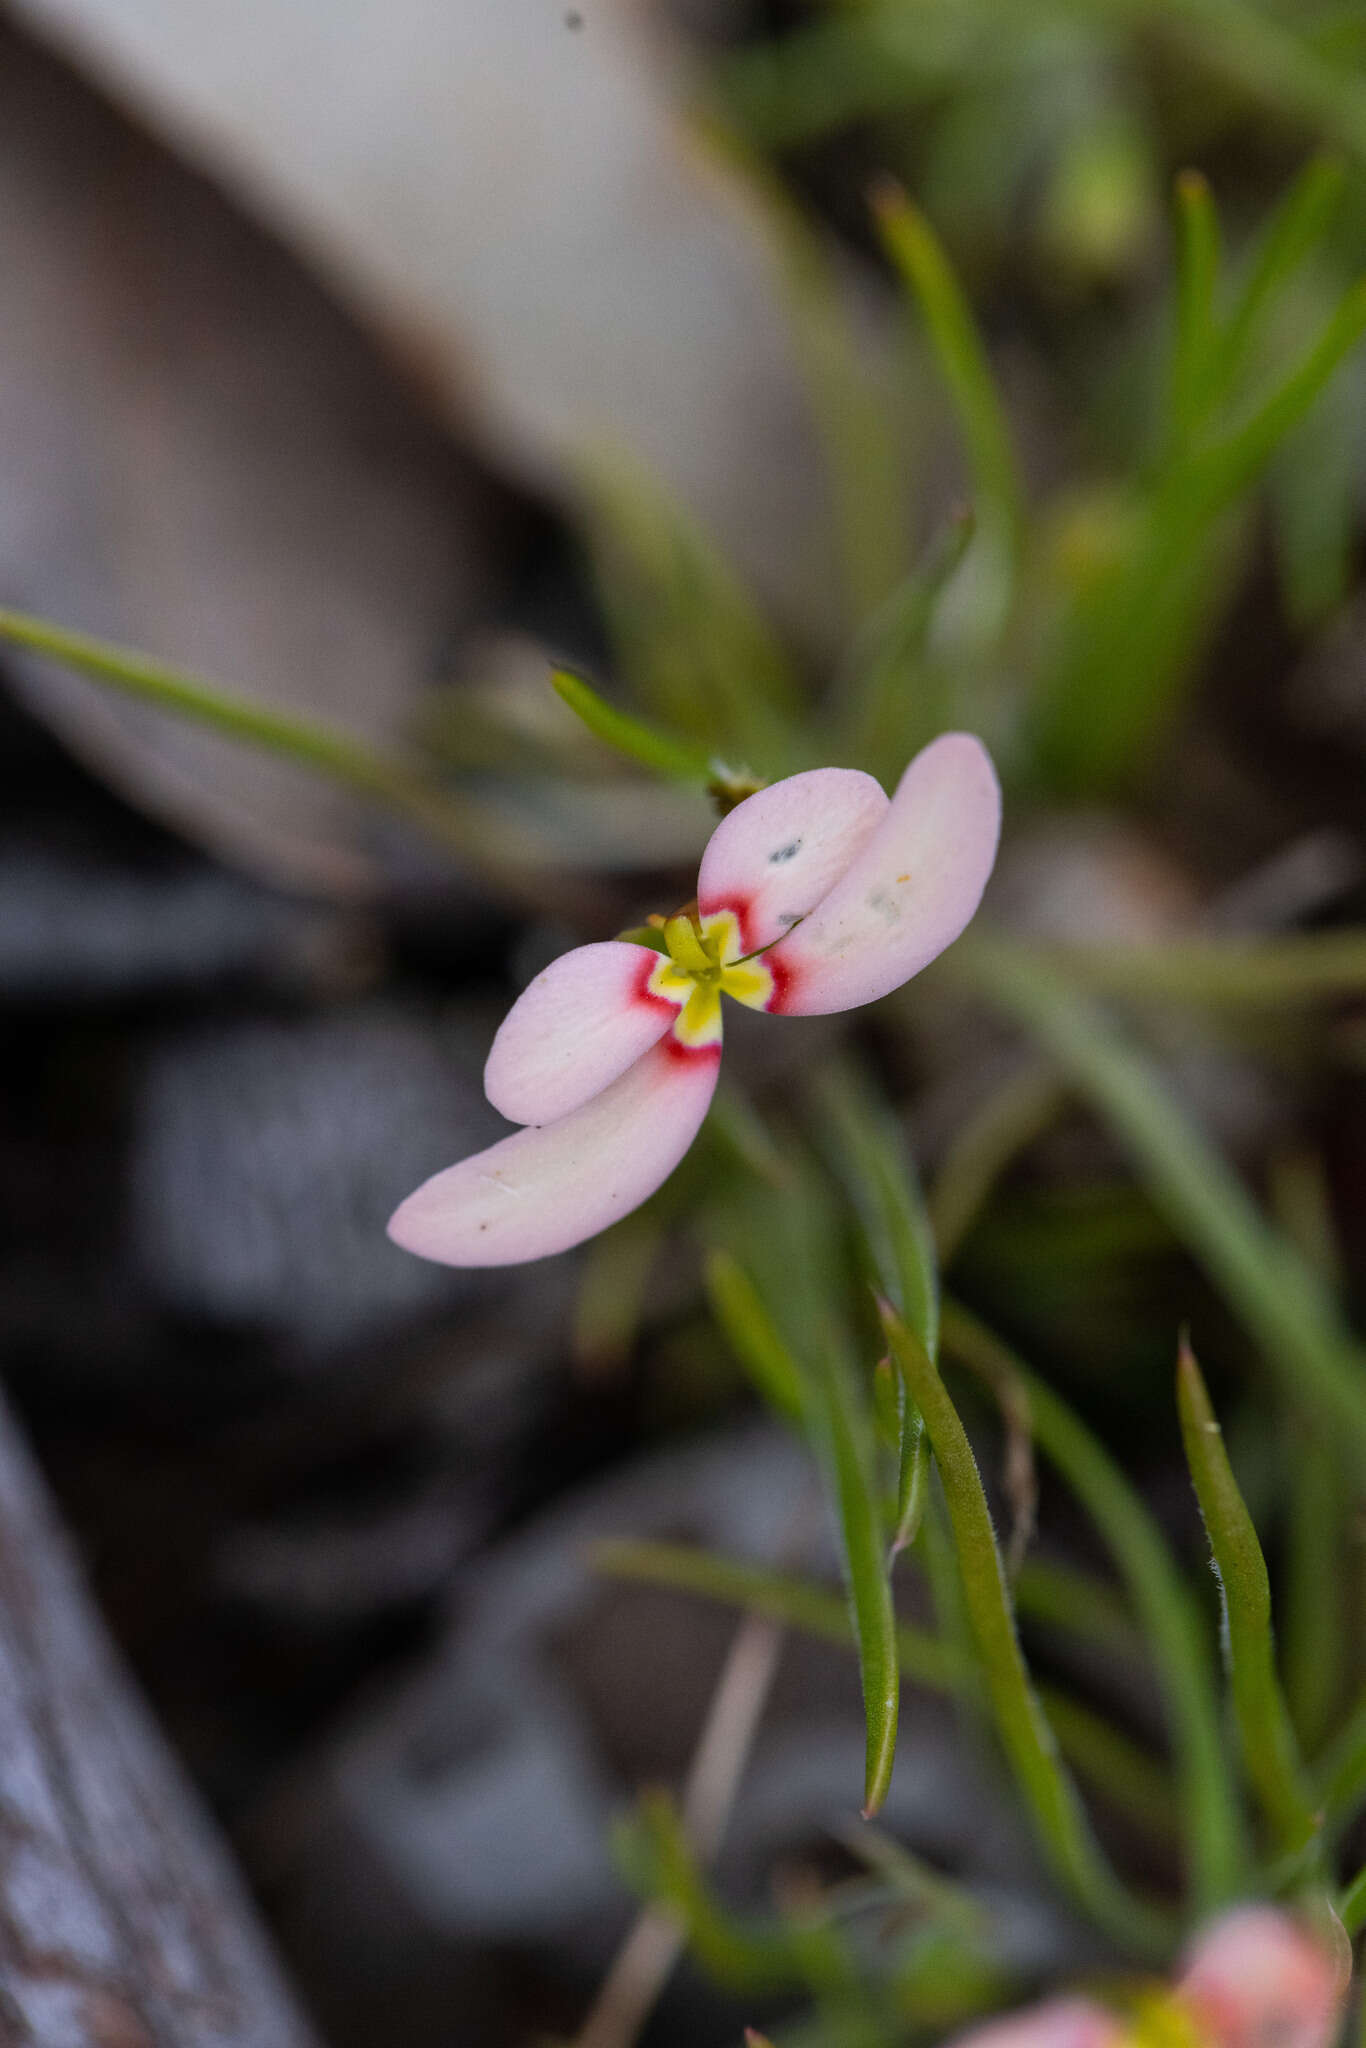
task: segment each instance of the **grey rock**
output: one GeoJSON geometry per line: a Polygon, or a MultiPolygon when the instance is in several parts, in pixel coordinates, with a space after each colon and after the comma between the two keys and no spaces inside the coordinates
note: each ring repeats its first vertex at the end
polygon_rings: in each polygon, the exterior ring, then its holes
{"type": "Polygon", "coordinates": [[[228,981],[256,981],[297,989],[341,967],[358,928],[338,914],[298,904],[206,864],[190,863],[162,871],[113,864],[107,858],[30,843],[0,846],[0,996],[27,1001],[119,998],[144,993],[195,992],[228,981]]]}
{"type": "Polygon", "coordinates": [[[260,1325],[316,1352],[359,1341],[403,1319],[470,1296],[482,1281],[417,1260],[390,1245],[383,1230],[394,1205],[427,1175],[498,1135],[501,1125],[482,1097],[473,1044],[455,1016],[444,1029],[418,1013],[378,1003],[294,1021],[249,1022],[167,1036],[149,1057],[138,1093],[130,1223],[136,1260],[162,1298],[177,1309],[231,1324],[260,1325]]]}

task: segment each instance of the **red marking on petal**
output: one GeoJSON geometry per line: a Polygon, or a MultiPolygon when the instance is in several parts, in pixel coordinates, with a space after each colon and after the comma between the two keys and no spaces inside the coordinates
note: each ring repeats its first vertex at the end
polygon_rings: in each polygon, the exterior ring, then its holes
{"type": "Polygon", "coordinates": [[[653,949],[641,947],[642,959],[633,1000],[673,1017],[682,1009],[682,1001],[676,1001],[661,994],[649,986],[651,977],[659,964],[666,956],[656,953],[653,949]]]}
{"type": "Polygon", "coordinates": [[[668,1059],[685,1064],[701,1060],[710,1060],[719,1063],[723,1046],[719,1041],[696,1045],[688,1045],[671,1031],[661,1042],[661,1049],[668,1059]]]}
{"type": "Polygon", "coordinates": [[[798,977],[798,971],[776,956],[777,947],[772,954],[759,956],[771,975],[773,984],[772,992],[764,1008],[768,1014],[782,1014],[786,1010],[798,977]]]}
{"type": "Polygon", "coordinates": [[[738,928],[741,955],[754,950],[757,942],[753,936],[752,898],[738,897],[732,893],[728,895],[705,899],[699,898],[699,912],[704,918],[727,912],[735,918],[738,928]]]}

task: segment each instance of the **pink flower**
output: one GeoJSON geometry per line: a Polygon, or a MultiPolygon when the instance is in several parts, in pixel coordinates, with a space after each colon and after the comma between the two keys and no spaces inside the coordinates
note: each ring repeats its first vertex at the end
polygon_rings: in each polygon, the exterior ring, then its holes
{"type": "Polygon", "coordinates": [[[959,2037],[953,2048],[1127,2048],[1128,2034],[1120,2019],[1090,2000],[1078,1996],[1051,2000],[996,2019],[959,2037]]]}
{"type": "Polygon", "coordinates": [[[994,861],[1000,821],[1000,793],[988,755],[975,737],[949,733],[929,745],[908,766],[891,801],[873,777],[833,767],[796,774],[745,799],[717,826],[701,859],[696,914],[680,913],[664,925],[665,955],[621,940],[587,945],[558,959],[527,986],[496,1035],[484,1074],[489,1101],[524,1129],[433,1177],[402,1203],[389,1223],[391,1238],[421,1256],[462,1267],[525,1262],[570,1248],[628,1214],[664,1182],[692,1143],[713,1096],[720,1061],[723,993],[755,1009],[794,1016],[833,1013],[871,1002],[906,982],[956,938],[974,913],[994,861]]]}
{"type": "Polygon", "coordinates": [[[1336,2035],[1350,1972],[1350,1952],[1344,1935],[1340,1957],[1300,1922],[1268,1905],[1245,1905],[1225,1913],[1195,1938],[1175,1987],[1155,1986],[1135,1998],[1133,1986],[1126,1986],[1113,2012],[1089,1998],[1062,1998],[1019,2010],[958,2037],[952,2048],[1156,2048],[1185,2041],[1192,2048],[1329,2048],[1336,2035]]]}
{"type": "Polygon", "coordinates": [[[1194,2018],[1199,2037],[1221,2048],[1328,2048],[1336,2035],[1350,1961],[1344,1938],[1344,1958],[1337,1957],[1301,1923],[1267,1905],[1247,1905],[1225,1914],[1196,1939],[1176,1988],[1178,1998],[1194,2018]]]}

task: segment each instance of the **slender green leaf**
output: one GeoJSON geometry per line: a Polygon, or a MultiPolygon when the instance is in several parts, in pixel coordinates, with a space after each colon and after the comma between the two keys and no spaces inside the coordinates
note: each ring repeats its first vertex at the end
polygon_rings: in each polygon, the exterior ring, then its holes
{"type": "Polygon", "coordinates": [[[938,1344],[938,1279],[934,1243],[923,1200],[896,1110],[875,1088],[867,1070],[841,1058],[824,1062],[810,1089],[821,1119],[820,1132],[832,1164],[858,1219],[869,1275],[917,1333],[933,1358],[938,1344]]]}
{"type": "Polygon", "coordinates": [[[1290,275],[1321,241],[1341,198],[1345,175],[1341,160],[1322,153],[1310,159],[1272,215],[1260,237],[1252,261],[1219,340],[1210,374],[1219,391],[1227,391],[1238,375],[1262,319],[1290,275]]]}
{"type": "Polygon", "coordinates": [[[873,192],[874,210],[884,247],[922,313],[932,348],[954,404],[967,448],[980,541],[972,556],[981,577],[979,600],[982,638],[993,637],[1009,606],[1016,566],[1022,551],[1025,520],[1025,501],[1012,435],[983,344],[970,307],[944,251],[927,220],[893,181],[883,180],[873,192]]]}
{"type": "MultiPolygon", "coordinates": [[[[938,1277],[928,1216],[894,1110],[876,1094],[867,1075],[845,1061],[825,1064],[813,1088],[828,1150],[857,1217],[870,1276],[912,1325],[933,1357],[938,1344],[938,1277]]],[[[897,1510],[892,1543],[893,1556],[913,1542],[923,1509],[926,1459],[921,1418],[910,1394],[902,1403],[897,1510]]]]}
{"type": "Polygon", "coordinates": [[[1062,790],[1087,792],[1119,785],[1149,760],[1214,614],[1232,559],[1230,516],[1293,427],[1305,417],[1341,363],[1366,332],[1366,280],[1349,290],[1303,357],[1239,424],[1180,453],[1163,465],[1137,518],[1132,545],[1076,606],[1053,668],[1031,709],[1031,739],[1040,768],[1062,790]]]}
{"type": "Polygon", "coordinates": [[[1282,1854],[1295,1855],[1312,1840],[1319,1826],[1275,1668],[1269,1581],[1261,1546],[1231,1468],[1197,1363],[1184,1341],[1178,1362],[1177,1395],[1186,1454],[1209,1540],[1223,1602],[1225,1655],[1245,1766],[1282,1854]]]}
{"type": "Polygon", "coordinates": [[[802,1370],[773,1322],[755,1285],[733,1253],[718,1247],[706,1255],[705,1280],[710,1306],[735,1356],[762,1397],[775,1411],[804,1428],[809,1418],[807,1394],[802,1370]]]}
{"type": "Polygon", "coordinates": [[[1176,181],[1177,236],[1176,319],[1171,377],[1170,430],[1174,447],[1186,446],[1198,426],[1207,384],[1207,368],[1216,342],[1215,299],[1220,257],[1219,221],[1207,181],[1198,171],[1186,170],[1176,181]]]}
{"type": "Polygon", "coordinates": [[[836,1824],[832,1832],[854,1857],[885,1879],[894,1893],[927,1916],[950,1925],[968,1939],[982,1939],[989,1931],[989,1916],[980,1901],[964,1887],[945,1877],[874,1824],[836,1824]]]}
{"type": "Polygon", "coordinates": [[[899,1680],[895,1616],[885,1559],[870,1431],[838,1338],[832,1330],[826,1345],[819,1392],[823,1399],[822,1434],[831,1474],[857,1639],[867,1732],[864,1801],[865,1817],[877,1812],[885,1800],[894,1760],[899,1707],[899,1680]]]}
{"type": "Polygon", "coordinates": [[[1211,1005],[1279,1007],[1320,1002],[1366,990],[1366,931],[1343,929],[1255,940],[1174,938],[1157,945],[1046,945],[1035,955],[1064,972],[1070,979],[1096,992],[1138,998],[1160,997],[1211,1005]]]}
{"type": "Polygon", "coordinates": [[[1357,488],[1366,442],[1362,416],[1363,378],[1357,364],[1330,383],[1278,452],[1269,475],[1270,509],[1278,575],[1288,619],[1298,633],[1326,624],[1346,601],[1355,575],[1357,488]]]}
{"type": "Polygon", "coordinates": [[[713,772],[712,758],[705,751],[617,708],[599,695],[585,679],[569,669],[558,668],[551,671],[551,684],[560,698],[596,738],[615,751],[661,775],[686,782],[707,784],[713,772]]]}
{"type": "Polygon", "coordinates": [[[1366,1362],[1342,1327],[1334,1304],[1294,1247],[1270,1227],[1228,1165],[1181,1111],[1155,1065],[1091,1004],[1041,963],[1015,947],[976,941],[958,957],[993,1000],[1020,1020],[1057,1060],[1066,1075],[1099,1109],[1131,1154],[1158,1207],[1249,1327],[1294,1404],[1308,1403],[1359,1466],[1366,1458],[1366,1362]]]}
{"type": "Polygon", "coordinates": [[[902,1390],[896,1509],[891,1548],[893,1558],[914,1544],[924,1515],[929,1472],[929,1448],[920,1414],[904,1378],[898,1369],[902,1390]]]}
{"type": "MultiPolygon", "coordinates": [[[[588,1547],[587,1558],[592,1568],[609,1576],[665,1586],[756,1612],[847,1648],[852,1644],[852,1626],[847,1602],[837,1593],[748,1562],[724,1557],[686,1546],[650,1540],[599,1540],[588,1547]]],[[[965,1670],[946,1645],[924,1630],[902,1622],[896,1629],[897,1654],[902,1671],[911,1682],[936,1691],[953,1691],[965,1680],[965,1670]]]]}
{"type": "Polygon", "coordinates": [[[680,1923],[702,1967],[719,1982],[735,1990],[751,1994],[795,1988],[806,1983],[806,1971],[788,1928],[781,1921],[756,1924],[733,1913],[718,1902],[701,1870],[674,1803],[665,1791],[644,1794],[636,1809],[614,1832],[614,1847],[620,1865],[633,1886],[680,1923]]]}
{"type": "MultiPolygon", "coordinates": [[[[669,1588],[757,1613],[852,1651],[855,1640],[847,1602],[836,1593],[762,1566],[678,1545],[643,1539],[608,1539],[590,1545],[585,1558],[591,1568],[612,1577],[669,1588]]],[[[1170,1784],[1151,1758],[1074,1699],[1052,1688],[1039,1693],[1061,1744],[1080,1770],[1100,1784],[1114,1803],[1139,1825],[1161,1825],[1174,1800],[1170,1784]]],[[[951,1644],[903,1621],[895,1630],[898,1660],[903,1678],[928,1690],[971,1697],[977,1674],[951,1644]]]]}
{"type": "Polygon", "coordinates": [[[1224,1754],[1214,1675],[1198,1612],[1158,1524],[1115,1460],[1053,1390],[1028,1370],[994,1335],[955,1302],[944,1308],[944,1345],[953,1357],[979,1370],[1009,1368],[1020,1376],[1028,1392],[1035,1441],[1043,1455],[1058,1470],[1096,1525],[1124,1579],[1148,1639],[1169,1722],[1177,1763],[1186,1863],[1196,1910],[1206,1914],[1237,1896],[1247,1878],[1235,1791],[1224,1754]]]}
{"type": "Polygon", "coordinates": [[[1340,364],[1366,334],[1366,282],[1363,278],[1347,292],[1306,354],[1240,426],[1178,468],[1166,488],[1169,535],[1173,544],[1178,534],[1188,541],[1195,524],[1218,516],[1254,481],[1291,428],[1303,419],[1340,364]]]}
{"type": "Polygon", "coordinates": [[[471,798],[452,799],[405,763],[380,753],[338,727],[284,712],[236,694],[212,682],[146,656],[10,609],[0,609],[0,640],[55,661],[88,676],[118,692],[314,770],[336,782],[404,813],[432,836],[484,871],[506,836],[471,798]]]}
{"type": "Polygon", "coordinates": [[[894,1452],[899,1449],[901,1438],[901,1415],[905,1397],[905,1383],[889,1356],[884,1356],[876,1365],[873,1376],[873,1408],[875,1424],[881,1441],[894,1452]]]}
{"type": "Polygon", "coordinates": [[[879,184],[872,197],[883,244],[919,305],[941,369],[958,412],[971,462],[981,518],[992,512],[1015,542],[1021,529],[1024,501],[1012,435],[974,317],[944,250],[924,216],[903,191],[888,179],[879,184]]]}
{"type": "Polygon", "coordinates": [[[880,1309],[890,1345],[902,1361],[922,1412],[944,1487],[968,1608],[999,1735],[1051,1863],[1077,1899],[1099,1922],[1136,1947],[1162,1951],[1170,1936],[1161,1914],[1126,1891],[1096,1845],[1073,1786],[1061,1764],[1053,1734],[1041,1710],[1021,1654],[1004,1573],[975,1459],[960,1419],[918,1334],[884,1301],[880,1309]]]}
{"type": "Polygon", "coordinates": [[[584,465],[585,514],[603,603],[624,674],[656,715],[709,750],[745,757],[773,773],[786,771],[794,749],[800,692],[781,642],[698,523],[629,458],[599,455],[584,465]]]}
{"type": "Polygon", "coordinates": [[[1341,1893],[1337,1906],[1337,1913],[1349,1938],[1354,1940],[1366,1925],[1366,1867],[1363,1867],[1341,1893]]]}

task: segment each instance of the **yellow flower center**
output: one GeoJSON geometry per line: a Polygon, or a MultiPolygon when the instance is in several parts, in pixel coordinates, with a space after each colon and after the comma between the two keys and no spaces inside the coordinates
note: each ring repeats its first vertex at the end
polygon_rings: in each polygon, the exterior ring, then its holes
{"type": "Polygon", "coordinates": [[[740,923],[731,911],[720,911],[699,918],[683,912],[669,919],[662,929],[668,955],[661,956],[648,981],[649,992],[679,1005],[679,1015],[672,1028],[680,1043],[695,1048],[719,1043],[722,1037],[721,996],[723,992],[749,1007],[764,1009],[773,994],[773,975],[760,959],[741,959],[740,923]]]}

